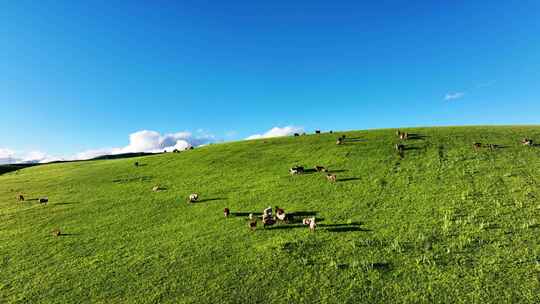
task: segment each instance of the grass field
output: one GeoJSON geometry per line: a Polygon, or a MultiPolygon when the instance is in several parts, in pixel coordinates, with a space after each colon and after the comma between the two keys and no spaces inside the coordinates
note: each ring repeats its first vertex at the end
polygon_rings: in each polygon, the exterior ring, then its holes
{"type": "Polygon", "coordinates": [[[392,303],[396,302],[453,303],[540,303],[540,147],[524,147],[519,142],[524,136],[540,140],[540,127],[515,127],[456,127],[407,129],[423,138],[406,141],[405,155],[401,159],[394,150],[395,130],[350,131],[344,146],[334,144],[340,133],[268,139],[211,145],[176,154],[171,153],[135,158],[42,165],[0,175],[0,303],[220,303],[392,303]],[[265,207],[276,205],[292,213],[317,216],[318,226],[314,233],[300,224],[282,224],[250,231],[246,215],[224,217],[222,211],[226,206],[234,213],[262,212],[265,207]],[[309,167],[324,165],[337,175],[337,183],[329,183],[321,172],[290,176],[287,169],[296,164],[309,167]],[[471,148],[473,142],[491,143],[503,146],[495,150],[471,148]],[[200,194],[202,201],[189,205],[185,200],[192,191],[200,194]],[[48,195],[50,201],[46,206],[30,199],[48,195]],[[64,235],[55,238],[50,232],[58,227],[64,235]],[[166,187],[165,191],[151,192],[154,185],[166,187]],[[17,202],[19,192],[28,199],[24,202],[17,202]]]}

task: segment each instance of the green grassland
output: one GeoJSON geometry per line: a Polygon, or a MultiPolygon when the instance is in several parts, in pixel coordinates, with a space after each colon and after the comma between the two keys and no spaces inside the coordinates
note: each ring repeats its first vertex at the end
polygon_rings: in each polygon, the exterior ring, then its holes
{"type": "Polygon", "coordinates": [[[406,302],[435,303],[540,303],[540,147],[524,147],[519,142],[524,136],[540,140],[540,126],[511,127],[456,127],[407,129],[423,137],[406,141],[404,157],[400,158],[393,147],[398,141],[394,130],[375,130],[267,139],[210,145],[189,151],[126,159],[103,160],[42,165],[0,175],[0,303],[221,303],[396,303],[406,302]],[[245,213],[260,212],[267,206],[278,206],[298,216],[316,214],[318,225],[315,233],[298,223],[282,224],[250,231],[245,213]],[[337,183],[329,183],[322,172],[292,176],[287,169],[297,164],[308,168],[318,165],[326,166],[337,175],[337,183]],[[498,144],[500,148],[474,151],[472,142],[498,144]],[[200,194],[200,202],[188,205],[186,198],[192,191],[200,194]],[[242,214],[225,218],[221,210],[225,207],[242,214]],[[45,206],[29,199],[48,196],[50,201],[45,206]],[[349,139],[341,146],[334,144],[341,133],[349,139]],[[161,185],[166,191],[151,192],[154,185],[161,185]],[[56,237],[50,233],[58,227],[64,235],[56,237]],[[24,202],[17,202],[19,192],[28,199],[24,202]]]}

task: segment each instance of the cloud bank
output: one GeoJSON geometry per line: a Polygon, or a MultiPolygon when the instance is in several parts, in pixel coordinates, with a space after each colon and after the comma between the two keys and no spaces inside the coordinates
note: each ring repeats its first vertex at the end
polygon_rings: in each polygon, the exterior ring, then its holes
{"type": "Polygon", "coordinates": [[[282,128],[278,127],[275,127],[262,134],[255,134],[248,137],[245,139],[248,140],[266,138],[276,137],[287,136],[291,135],[295,133],[299,133],[304,132],[303,128],[301,127],[290,126],[286,126],[282,128]]]}
{"type": "Polygon", "coordinates": [[[195,135],[190,132],[184,132],[172,133],[161,135],[159,132],[147,130],[140,130],[129,135],[129,144],[123,147],[101,148],[84,151],[68,157],[57,157],[49,155],[40,151],[34,151],[27,153],[22,153],[14,151],[10,149],[0,148],[0,164],[23,163],[43,163],[62,160],[85,160],[94,158],[98,156],[140,152],[154,153],[167,151],[170,152],[176,149],[181,150],[185,150],[190,148],[207,144],[217,141],[215,136],[206,133],[202,130],[198,130],[195,135]]]}

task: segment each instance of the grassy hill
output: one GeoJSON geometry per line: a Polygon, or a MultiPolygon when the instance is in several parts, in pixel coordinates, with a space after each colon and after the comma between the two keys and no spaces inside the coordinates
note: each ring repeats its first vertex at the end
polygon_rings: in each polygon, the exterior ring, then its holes
{"type": "Polygon", "coordinates": [[[344,145],[337,146],[335,142],[340,133],[269,139],[212,145],[176,154],[171,153],[137,158],[53,164],[32,167],[0,175],[0,302],[29,303],[113,303],[128,302],[151,303],[269,303],[454,302],[467,303],[540,302],[540,147],[526,147],[519,144],[520,138],[529,137],[540,140],[540,127],[459,127],[410,129],[405,131],[422,135],[419,139],[407,140],[403,159],[393,149],[398,140],[394,130],[350,131],[344,145]],[[312,214],[317,217],[318,226],[314,234],[299,223],[283,224],[249,231],[246,214],[276,205],[301,218],[312,214]],[[329,183],[321,172],[290,177],[287,169],[296,164],[310,167],[323,164],[337,175],[337,183],[329,183]],[[473,150],[472,142],[498,144],[501,148],[473,150]],[[185,200],[192,191],[200,194],[202,201],[189,205],[185,200]],[[30,200],[47,195],[50,201],[46,206],[30,200]],[[222,211],[227,206],[236,216],[224,218],[222,211]],[[55,238],[50,232],[59,227],[64,235],[55,238]],[[15,200],[20,192],[28,199],[24,203],[15,200]],[[165,191],[151,192],[154,185],[165,187],[165,191]],[[134,167],[135,160],[143,165],[134,167]]]}

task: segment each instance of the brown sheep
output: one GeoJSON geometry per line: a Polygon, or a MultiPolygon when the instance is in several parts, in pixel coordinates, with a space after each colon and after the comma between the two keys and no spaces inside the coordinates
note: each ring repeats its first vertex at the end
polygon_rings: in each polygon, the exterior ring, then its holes
{"type": "Polygon", "coordinates": [[[406,132],[402,133],[399,135],[400,140],[407,140],[408,138],[408,133],[406,132]]]}
{"type": "Polygon", "coordinates": [[[230,211],[229,208],[224,208],[224,216],[227,217],[230,215],[230,211]]]}
{"type": "Polygon", "coordinates": [[[62,235],[61,230],[58,228],[56,228],[51,232],[53,236],[57,237],[61,235],[62,235]]]}
{"type": "Polygon", "coordinates": [[[334,174],[327,174],[327,176],[326,177],[329,182],[336,182],[336,175],[334,174]]]}
{"type": "Polygon", "coordinates": [[[256,219],[255,221],[251,221],[248,223],[248,227],[253,231],[257,230],[256,229],[257,223],[256,219]]]}

